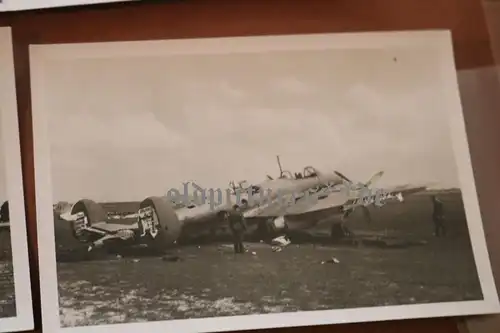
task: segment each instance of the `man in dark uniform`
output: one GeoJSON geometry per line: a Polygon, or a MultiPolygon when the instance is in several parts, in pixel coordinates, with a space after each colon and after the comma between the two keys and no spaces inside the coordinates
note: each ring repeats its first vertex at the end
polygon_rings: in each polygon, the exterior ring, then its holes
{"type": "Polygon", "coordinates": [[[444,236],[446,233],[446,229],[444,223],[444,209],[443,204],[436,196],[432,196],[433,210],[432,216],[435,230],[435,236],[438,237],[444,236]]]}
{"type": "Polygon", "coordinates": [[[346,226],[349,217],[353,211],[355,209],[351,208],[346,208],[348,209],[343,209],[343,214],[341,218],[341,227],[343,234],[345,237],[349,237],[353,236],[353,234],[350,229],[346,226]]]}
{"type": "Polygon", "coordinates": [[[332,240],[332,241],[336,242],[340,240],[345,237],[351,237],[355,235],[351,232],[351,231],[346,225],[349,216],[353,211],[353,209],[349,208],[346,209],[342,208],[341,209],[342,214],[341,218],[341,222],[339,223],[332,223],[330,231],[330,236],[332,240]]]}
{"type": "Polygon", "coordinates": [[[234,204],[232,211],[226,212],[225,217],[233,236],[234,249],[235,253],[244,253],[243,238],[244,234],[247,230],[243,215],[239,206],[234,204]]]}

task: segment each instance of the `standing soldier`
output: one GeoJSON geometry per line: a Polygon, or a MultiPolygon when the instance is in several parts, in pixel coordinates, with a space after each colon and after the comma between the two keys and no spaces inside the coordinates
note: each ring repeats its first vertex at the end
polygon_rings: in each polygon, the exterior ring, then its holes
{"type": "Polygon", "coordinates": [[[340,240],[345,237],[350,237],[354,235],[346,225],[349,216],[353,211],[353,209],[347,209],[342,209],[342,214],[340,223],[332,223],[330,231],[330,237],[332,241],[336,242],[340,240]]]}
{"type": "Polygon", "coordinates": [[[343,236],[348,237],[353,236],[353,234],[350,229],[346,226],[348,219],[348,218],[351,214],[353,212],[353,208],[348,209],[344,210],[341,219],[341,228],[343,235],[343,236]]]}
{"type": "Polygon", "coordinates": [[[243,215],[238,205],[234,205],[232,211],[226,212],[225,217],[228,223],[233,236],[234,249],[235,253],[244,253],[243,238],[244,234],[247,230],[243,215]]]}
{"type": "Polygon", "coordinates": [[[434,233],[436,237],[444,236],[446,233],[446,229],[444,223],[444,209],[443,204],[434,194],[432,197],[433,208],[433,212],[432,215],[435,231],[435,233],[434,233]]]}

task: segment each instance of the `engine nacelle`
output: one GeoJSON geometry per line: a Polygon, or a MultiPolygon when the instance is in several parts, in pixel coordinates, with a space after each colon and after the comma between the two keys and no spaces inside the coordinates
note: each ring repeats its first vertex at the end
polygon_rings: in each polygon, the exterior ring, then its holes
{"type": "Polygon", "coordinates": [[[176,243],[180,235],[182,227],[182,222],[178,217],[168,197],[149,197],[141,202],[138,217],[139,236],[149,245],[159,249],[166,248],[176,243]]]}
{"type": "Polygon", "coordinates": [[[87,227],[91,227],[94,223],[103,222],[107,221],[107,217],[105,212],[101,205],[92,200],[88,199],[82,199],[75,203],[72,207],[70,213],[64,218],[69,220],[71,224],[73,235],[75,238],[81,242],[86,242],[90,241],[86,233],[82,231],[87,227]]]}

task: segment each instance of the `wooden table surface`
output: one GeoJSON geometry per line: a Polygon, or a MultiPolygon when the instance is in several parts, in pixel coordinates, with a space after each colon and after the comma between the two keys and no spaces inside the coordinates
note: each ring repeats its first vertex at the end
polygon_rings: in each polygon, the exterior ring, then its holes
{"type": "MultiPolygon", "coordinates": [[[[494,65],[489,36],[481,0],[220,0],[178,0],[174,1],[147,1],[136,3],[112,4],[8,13],[0,13],[0,26],[12,25],[13,33],[23,170],[32,272],[33,292],[37,331],[41,328],[36,252],[36,217],[34,183],[34,173],[28,52],[28,44],[183,38],[280,34],[360,31],[374,31],[429,29],[451,29],[453,37],[457,67],[461,70],[472,69],[494,65]]],[[[272,332],[360,332],[381,333],[400,332],[453,333],[458,332],[457,319],[445,318],[310,327],[306,328],[277,329],[272,332]]],[[[477,134],[471,145],[480,147],[473,161],[476,171],[486,168],[488,161],[476,161],[478,156],[488,155],[498,163],[500,152],[494,154],[481,148],[484,140],[477,134]]],[[[495,131],[500,121],[493,125],[495,116],[484,112],[477,122],[490,127],[490,132],[495,131]]]]}

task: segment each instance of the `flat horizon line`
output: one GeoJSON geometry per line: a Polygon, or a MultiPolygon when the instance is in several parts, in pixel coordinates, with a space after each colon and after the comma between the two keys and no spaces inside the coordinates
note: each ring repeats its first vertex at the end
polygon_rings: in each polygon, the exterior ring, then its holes
{"type": "MultiPolygon", "coordinates": [[[[451,192],[457,192],[461,191],[461,188],[457,187],[447,187],[439,188],[435,187],[437,188],[429,188],[418,193],[412,194],[413,195],[417,195],[422,194],[428,192],[433,192],[437,191],[444,192],[442,191],[451,192]]],[[[116,203],[138,203],[142,201],[143,200],[127,200],[123,201],[97,201],[95,202],[102,203],[107,203],[111,204],[116,203]]],[[[70,201],[59,201],[53,204],[53,206],[59,205],[62,204],[71,204],[71,205],[79,201],[84,200],[92,200],[92,199],[85,197],[82,198],[74,202],[70,201]]],[[[163,195],[159,195],[159,197],[167,197],[167,193],[163,195]]],[[[150,195],[152,196],[147,196],[149,197],[153,197],[156,195],[150,195]]]]}

